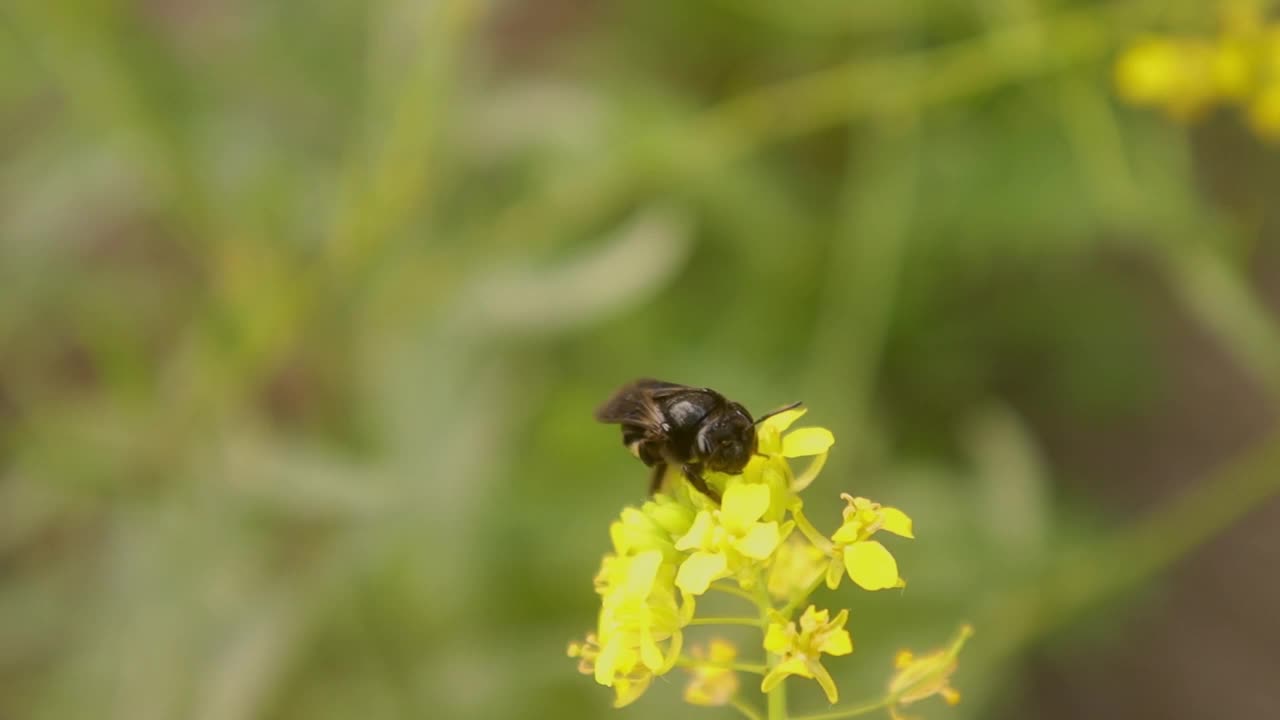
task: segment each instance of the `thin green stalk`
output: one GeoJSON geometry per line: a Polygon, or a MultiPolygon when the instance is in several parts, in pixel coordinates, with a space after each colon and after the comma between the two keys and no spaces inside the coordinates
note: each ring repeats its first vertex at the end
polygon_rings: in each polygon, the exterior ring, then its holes
{"type": "Polygon", "coordinates": [[[792,510],[792,516],[796,523],[796,527],[801,531],[804,536],[820,550],[828,554],[831,552],[832,544],[808,519],[800,508],[796,508],[792,510]]]}
{"type": "Polygon", "coordinates": [[[767,693],[768,720],[788,720],[786,694],[786,680],[778,684],[767,693]]]}
{"type": "Polygon", "coordinates": [[[721,583],[715,583],[710,586],[711,590],[735,596],[751,602],[753,606],[759,607],[757,597],[737,587],[721,583]]]}
{"type": "MultiPolygon", "coordinates": [[[[768,720],[788,720],[786,696],[786,684],[785,679],[770,690],[766,694],[768,720]]],[[[757,604],[760,609],[762,625],[767,623],[773,607],[763,583],[758,576],[754,589],[757,604]]],[[[771,653],[768,657],[768,669],[771,669],[781,661],[781,657],[771,653]]]]}
{"type": "Polygon", "coordinates": [[[767,671],[767,667],[761,664],[739,663],[720,663],[683,656],[675,663],[676,667],[689,668],[703,668],[724,669],[760,675],[764,675],[767,671]]]}
{"type": "Polygon", "coordinates": [[[763,717],[758,710],[738,698],[735,698],[730,701],[730,705],[740,712],[742,715],[750,720],[763,720],[763,717]]]}
{"type": "Polygon", "coordinates": [[[994,628],[1006,627],[1006,631],[987,644],[989,657],[977,663],[992,668],[1038,638],[1056,630],[1081,614],[1125,591],[1149,581],[1195,549],[1227,529],[1263,503],[1280,494],[1280,430],[1182,496],[1171,500],[1135,525],[1093,545],[1053,569],[1049,576],[1008,596],[988,609],[979,625],[994,628]]]}
{"type": "Polygon", "coordinates": [[[871,713],[889,706],[893,701],[893,697],[886,697],[878,700],[838,710],[815,714],[799,716],[791,720],[839,720],[843,718],[849,718],[871,713]]]}
{"type": "Polygon", "coordinates": [[[764,624],[762,620],[757,618],[735,617],[696,617],[690,620],[687,626],[712,625],[740,625],[760,628],[764,624]]]}
{"type": "Polygon", "coordinates": [[[794,599],[783,608],[780,612],[785,618],[791,618],[792,616],[799,607],[810,601],[812,594],[818,590],[825,582],[825,572],[813,581],[803,594],[794,599]]]}

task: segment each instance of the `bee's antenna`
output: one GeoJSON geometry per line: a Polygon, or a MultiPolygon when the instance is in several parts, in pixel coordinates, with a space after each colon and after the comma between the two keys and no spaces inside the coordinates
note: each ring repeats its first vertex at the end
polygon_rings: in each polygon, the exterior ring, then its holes
{"type": "Polygon", "coordinates": [[[752,425],[757,425],[769,418],[779,414],[796,408],[802,405],[801,400],[768,412],[755,420],[752,425]]]}

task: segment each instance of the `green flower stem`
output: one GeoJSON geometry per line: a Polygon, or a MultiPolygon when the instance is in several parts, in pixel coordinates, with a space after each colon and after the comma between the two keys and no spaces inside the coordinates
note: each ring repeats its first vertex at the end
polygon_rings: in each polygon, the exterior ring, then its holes
{"type": "Polygon", "coordinates": [[[854,717],[874,712],[887,707],[892,704],[895,699],[891,696],[887,696],[878,700],[842,709],[816,714],[800,716],[792,720],[837,720],[854,717]]]}
{"type": "MultiPolygon", "coordinates": [[[[767,705],[767,720],[788,720],[786,696],[786,684],[785,679],[766,693],[767,705]]],[[[767,592],[758,574],[754,586],[754,594],[760,613],[762,630],[766,627],[773,607],[767,592]]],[[[771,653],[768,657],[768,668],[770,669],[781,661],[781,657],[771,653]]]]}
{"type": "Polygon", "coordinates": [[[718,663],[685,656],[681,656],[674,665],[684,668],[701,668],[724,669],[761,675],[767,673],[767,666],[758,664],[736,663],[718,663]]]}
{"type": "Polygon", "coordinates": [[[737,587],[721,583],[715,583],[710,586],[711,590],[739,597],[748,601],[758,608],[759,605],[757,597],[737,587]]]}
{"type": "Polygon", "coordinates": [[[796,523],[797,527],[807,539],[823,552],[829,555],[833,547],[831,541],[820,532],[816,528],[807,518],[799,507],[792,508],[792,516],[796,523]]]}
{"type": "Polygon", "coordinates": [[[809,601],[812,594],[825,584],[825,571],[815,579],[802,595],[798,596],[789,603],[780,611],[783,616],[790,619],[799,608],[809,601]]]}
{"type": "Polygon", "coordinates": [[[742,625],[756,627],[763,627],[764,621],[758,618],[736,617],[696,617],[690,620],[687,626],[712,625],[742,625]]]}
{"type": "Polygon", "coordinates": [[[1054,576],[1052,588],[1061,593],[1079,587],[1058,600],[1053,609],[1059,611],[1049,616],[1054,620],[1063,620],[1101,600],[1145,582],[1236,523],[1243,517],[1280,493],[1280,431],[1261,442],[1202,483],[1170,501],[1138,523],[1098,543],[1073,561],[1067,561],[1054,576]]]}
{"type": "Polygon", "coordinates": [[[730,705],[740,712],[742,715],[750,720],[765,720],[758,710],[741,700],[735,698],[730,701],[730,705]]]}
{"type": "Polygon", "coordinates": [[[768,720],[788,720],[786,696],[786,681],[784,680],[767,693],[768,713],[768,720]]]}

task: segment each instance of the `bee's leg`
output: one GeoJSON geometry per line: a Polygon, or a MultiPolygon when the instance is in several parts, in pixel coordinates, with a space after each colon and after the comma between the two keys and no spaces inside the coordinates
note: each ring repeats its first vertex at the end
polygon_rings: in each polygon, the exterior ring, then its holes
{"type": "Polygon", "coordinates": [[[668,466],[665,463],[659,462],[652,467],[649,489],[649,494],[652,495],[656,493],[661,489],[666,472],[668,466]]]}
{"type": "Polygon", "coordinates": [[[696,467],[687,464],[682,466],[682,471],[696,489],[703,494],[718,504],[722,501],[719,493],[708,486],[705,480],[698,472],[696,467]]]}

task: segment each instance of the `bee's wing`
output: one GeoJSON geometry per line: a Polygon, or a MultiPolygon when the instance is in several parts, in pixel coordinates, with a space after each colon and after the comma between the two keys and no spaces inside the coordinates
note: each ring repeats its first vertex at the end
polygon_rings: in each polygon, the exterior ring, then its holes
{"type": "Polygon", "coordinates": [[[606,423],[619,423],[639,425],[648,428],[660,428],[662,421],[661,410],[656,406],[656,401],[677,393],[693,389],[688,386],[651,379],[643,378],[623,386],[600,407],[595,411],[595,416],[598,421],[606,423]]]}

